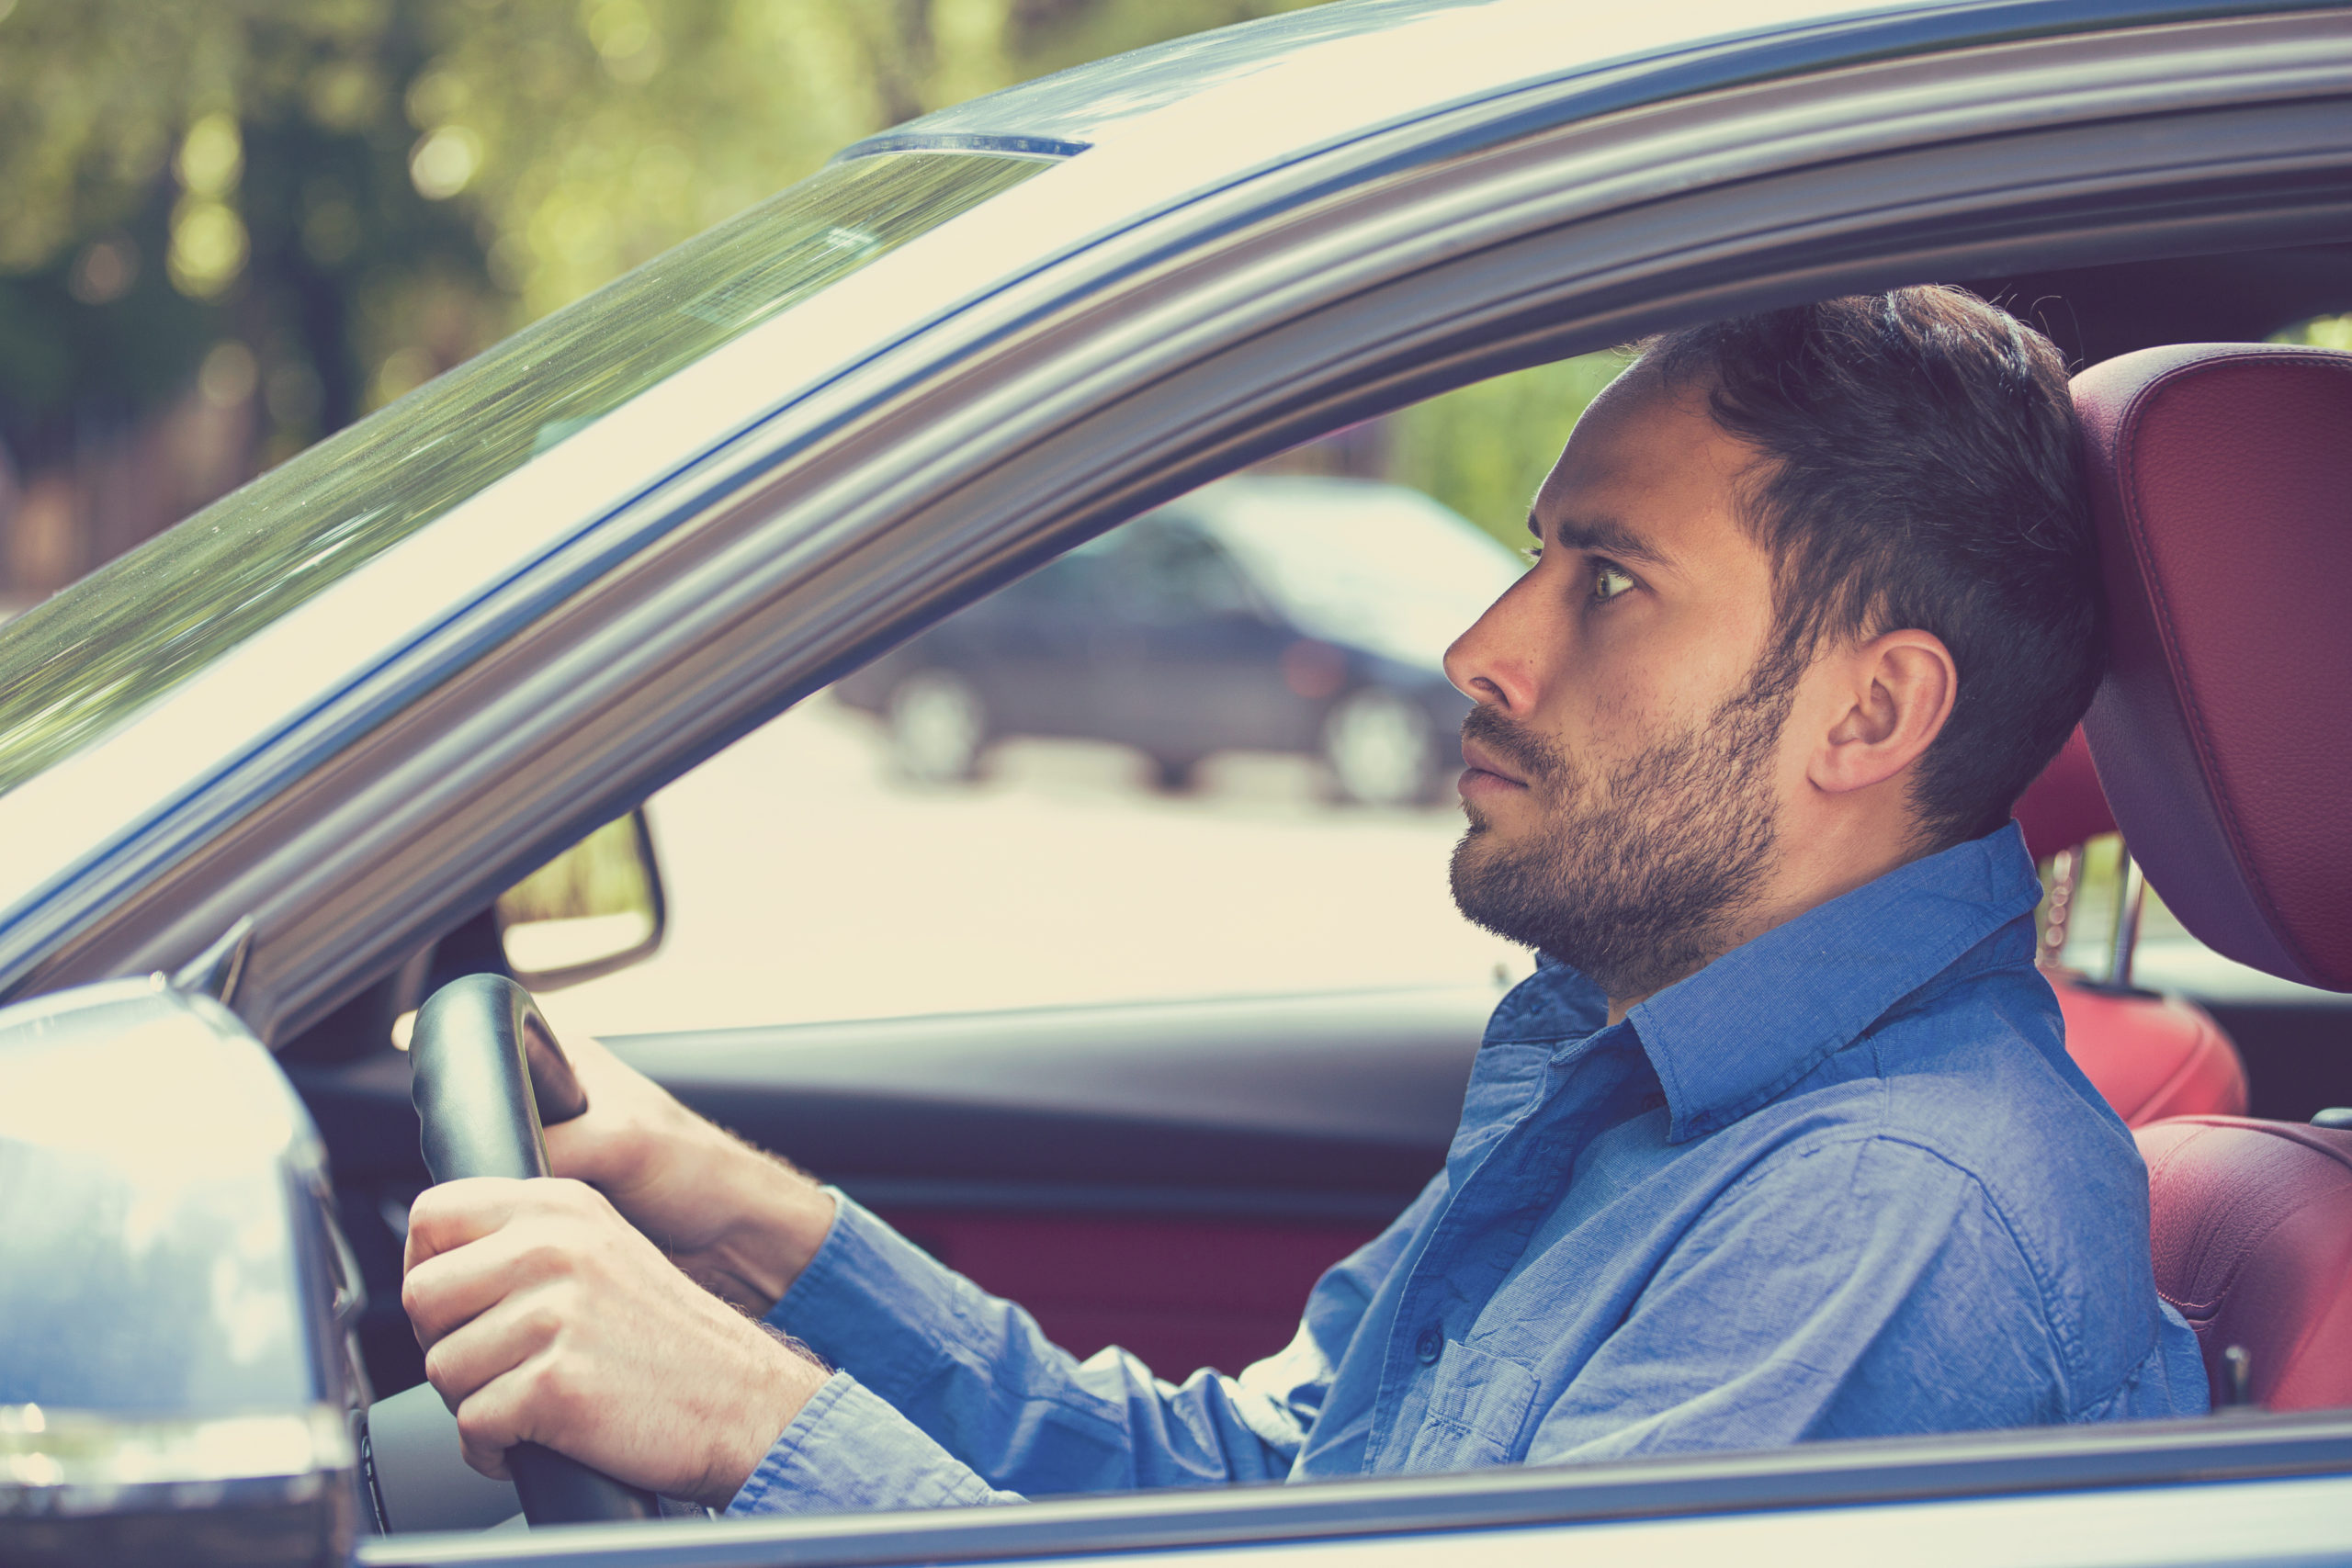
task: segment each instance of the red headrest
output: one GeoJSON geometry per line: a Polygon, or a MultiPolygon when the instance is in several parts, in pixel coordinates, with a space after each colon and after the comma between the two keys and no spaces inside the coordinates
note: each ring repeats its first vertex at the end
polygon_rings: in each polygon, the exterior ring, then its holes
{"type": "Polygon", "coordinates": [[[2022,828],[2029,852],[2037,863],[2100,834],[2116,831],[2116,825],[2095,770],[2086,736],[2078,727],[2053,760],[2019,797],[2013,809],[2022,828]]]}
{"type": "Polygon", "coordinates": [[[2256,344],[2199,344],[2141,351],[2096,366],[2075,379],[2112,620],[2111,667],[2085,723],[2118,822],[2167,906],[2209,946],[2291,981],[2352,991],[2352,837],[2344,805],[2352,785],[2352,354],[2256,344]]]}

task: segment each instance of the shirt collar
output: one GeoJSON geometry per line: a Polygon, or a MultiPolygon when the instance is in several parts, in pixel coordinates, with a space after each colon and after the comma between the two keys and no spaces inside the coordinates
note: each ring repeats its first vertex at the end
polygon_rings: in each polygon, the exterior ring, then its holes
{"type": "Polygon", "coordinates": [[[2013,822],[1992,833],[1914,862],[1774,928],[1631,1009],[1627,1016],[1659,1077],[1671,1113],[1668,1139],[1679,1143],[1733,1122],[1777,1096],[1996,932],[2034,908],[2041,890],[2019,829],[2013,822]]]}

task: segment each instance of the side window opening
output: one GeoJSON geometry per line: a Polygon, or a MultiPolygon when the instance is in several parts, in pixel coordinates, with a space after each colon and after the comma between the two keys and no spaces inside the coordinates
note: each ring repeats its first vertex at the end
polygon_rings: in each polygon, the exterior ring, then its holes
{"type": "Polygon", "coordinates": [[[1469,925],[1453,907],[1445,866],[1463,827],[1453,792],[1464,697],[1445,679],[1443,651],[1520,574],[1526,506],[1577,414],[1623,361],[1604,354],[1482,383],[1206,486],[1061,557],[918,635],[653,796],[646,813],[661,852],[668,923],[660,951],[642,963],[568,987],[560,1006],[581,1028],[617,1034],[1054,1006],[1426,987],[1472,987],[1490,996],[1532,970],[1532,954],[1469,925]]]}

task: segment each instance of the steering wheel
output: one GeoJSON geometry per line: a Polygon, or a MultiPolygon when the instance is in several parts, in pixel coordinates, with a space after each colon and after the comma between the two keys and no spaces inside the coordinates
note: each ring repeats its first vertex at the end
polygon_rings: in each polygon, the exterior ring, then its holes
{"type": "MultiPolygon", "coordinates": [[[[479,973],[447,983],[424,1002],[414,1021],[410,1048],[413,1075],[413,1100],[421,1119],[424,1158],[435,1183],[472,1177],[539,1178],[552,1174],[541,1128],[574,1118],[587,1110],[587,1098],[529,992],[503,976],[479,973]]],[[[527,1441],[506,1450],[505,1460],[526,1517],[531,1525],[657,1518],[661,1510],[653,1493],[625,1484],[550,1449],[527,1441]]]]}

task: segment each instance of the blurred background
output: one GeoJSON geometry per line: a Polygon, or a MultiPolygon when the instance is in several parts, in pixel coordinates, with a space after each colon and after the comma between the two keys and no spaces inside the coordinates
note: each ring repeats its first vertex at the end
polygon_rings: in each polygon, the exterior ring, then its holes
{"type": "MultiPolygon", "coordinates": [[[[0,0],[0,615],[40,599],[315,440],[393,400],[518,328],[807,174],[841,145],[915,115],[1081,61],[1298,6],[1300,0],[0,0]]],[[[1591,367],[1572,364],[1476,389],[1295,456],[1292,468],[1396,479],[1427,490],[1484,525],[1512,535],[1563,423],[1599,383],[1591,367]]]]}

